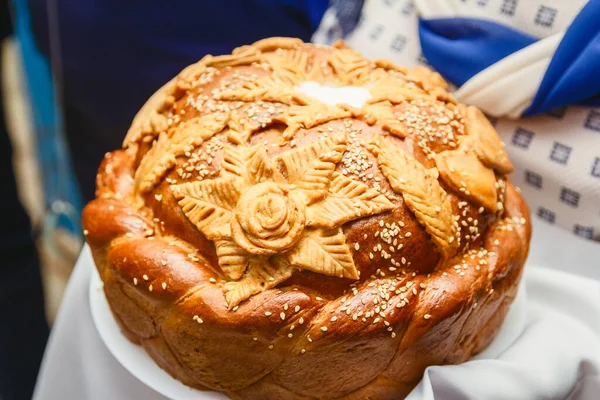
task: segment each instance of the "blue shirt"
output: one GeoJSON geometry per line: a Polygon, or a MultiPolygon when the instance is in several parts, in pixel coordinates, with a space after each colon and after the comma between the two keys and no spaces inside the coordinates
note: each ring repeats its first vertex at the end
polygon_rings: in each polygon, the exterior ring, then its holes
{"type": "Polygon", "coordinates": [[[53,0],[50,5],[57,4],[56,15],[59,24],[48,24],[48,0],[29,0],[33,29],[42,53],[49,55],[51,47],[49,37],[57,38],[60,46],[60,65],[62,78],[63,94],[70,106],[75,106],[86,118],[108,126],[120,126],[128,124],[133,116],[151,94],[186,66],[195,62],[207,54],[228,54],[234,48],[269,36],[290,36],[309,41],[328,4],[328,0],[143,0],[53,0]],[[58,25],[58,29],[48,27],[58,25]]]}

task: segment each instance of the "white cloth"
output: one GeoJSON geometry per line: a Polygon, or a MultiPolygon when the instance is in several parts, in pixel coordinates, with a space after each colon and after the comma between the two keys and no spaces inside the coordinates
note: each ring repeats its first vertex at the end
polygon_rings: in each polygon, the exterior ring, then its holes
{"type": "MultiPolygon", "coordinates": [[[[458,16],[490,20],[503,25],[509,25],[526,34],[539,38],[548,37],[562,32],[574,19],[578,13],[589,0],[414,0],[420,15],[427,19],[438,18],[446,18],[458,16]],[[555,10],[551,20],[544,20],[548,23],[540,23],[544,15],[537,16],[541,7],[550,10],[555,10]]],[[[394,0],[382,0],[386,4],[402,3],[402,1],[394,0]]],[[[380,0],[366,0],[373,3],[380,0]]]]}
{"type": "MultiPolygon", "coordinates": [[[[427,63],[422,55],[418,33],[418,15],[426,18],[459,16],[492,20],[539,38],[539,42],[509,56],[471,78],[455,94],[460,101],[478,106],[493,116],[516,116],[528,106],[536,92],[551,57],[563,34],[587,0],[415,0],[366,0],[357,26],[343,39],[352,47],[371,59],[386,58],[406,67],[427,63]]],[[[512,119],[503,117],[495,121],[495,127],[507,145],[508,152],[515,166],[512,178],[521,188],[534,214],[549,222],[585,238],[600,240],[600,108],[568,107],[535,118],[512,119]]],[[[335,9],[330,9],[326,14],[313,40],[327,45],[343,36],[341,26],[348,30],[347,24],[337,20],[335,9]]]]}
{"type": "MultiPolygon", "coordinates": [[[[409,396],[410,400],[501,399],[597,399],[600,392],[600,282],[558,271],[527,265],[524,278],[527,294],[527,310],[525,328],[515,341],[495,359],[477,359],[458,366],[429,367],[420,385],[409,396]]],[[[91,317],[88,292],[91,273],[94,267],[86,246],[72,276],[50,337],[33,400],[127,400],[132,399],[157,400],[165,398],[140,382],[121,366],[109,352],[97,332],[91,317]]],[[[570,264],[563,264],[567,256],[555,259],[556,253],[548,250],[554,243],[542,235],[532,241],[531,259],[537,261],[550,260],[551,268],[569,270],[577,264],[578,272],[600,279],[597,267],[600,263],[600,244],[583,240],[560,231],[564,254],[574,249],[570,264]]]]}
{"type": "Polygon", "coordinates": [[[89,300],[89,281],[94,267],[89,250],[86,244],[72,274],[61,305],[53,326],[42,364],[33,398],[37,400],[126,400],[142,399],[147,400],[164,400],[165,398],[142,384],[120,365],[116,359],[111,355],[98,334],[91,316],[89,300]]]}

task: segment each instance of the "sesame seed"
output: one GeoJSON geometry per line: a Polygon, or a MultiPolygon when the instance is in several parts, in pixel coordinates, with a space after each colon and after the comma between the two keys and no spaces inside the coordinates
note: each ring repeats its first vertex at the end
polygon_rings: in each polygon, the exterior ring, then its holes
{"type": "Polygon", "coordinates": [[[360,245],[357,243],[356,242],[354,247],[357,252],[360,248],[360,245]]]}
{"type": "Polygon", "coordinates": [[[211,283],[216,283],[216,279],[215,279],[211,277],[209,280],[211,283]]]}
{"type": "Polygon", "coordinates": [[[89,233],[89,232],[86,228],[84,231],[83,229],[83,233],[86,237],[89,233]]]}
{"type": "Polygon", "coordinates": [[[253,340],[256,341],[259,339],[257,337],[253,337],[253,340]]]}
{"type": "Polygon", "coordinates": [[[304,322],[304,318],[302,317],[301,317],[300,318],[298,321],[301,326],[304,322]]]}
{"type": "Polygon", "coordinates": [[[144,273],[143,278],[146,282],[147,281],[149,280],[148,276],[145,274],[144,273]]]}
{"type": "Polygon", "coordinates": [[[325,326],[322,326],[321,329],[324,333],[325,332],[329,329],[325,326]]]}
{"type": "Polygon", "coordinates": [[[425,314],[424,317],[425,320],[427,320],[431,318],[431,315],[429,314],[425,314]]]}
{"type": "Polygon", "coordinates": [[[288,338],[292,338],[293,336],[292,332],[291,334],[290,332],[288,335],[288,338]]]}
{"type": "Polygon", "coordinates": [[[273,349],[274,347],[272,344],[268,346],[269,349],[273,349]]]}
{"type": "Polygon", "coordinates": [[[151,283],[149,286],[149,291],[152,292],[153,290],[153,286],[151,283]]]}
{"type": "Polygon", "coordinates": [[[294,310],[296,313],[299,312],[300,308],[299,304],[298,306],[297,304],[294,309],[294,310]]]}
{"type": "Polygon", "coordinates": [[[306,350],[304,348],[302,349],[301,350],[301,354],[305,354],[306,350]]]}
{"type": "Polygon", "coordinates": [[[317,296],[316,299],[318,301],[322,301],[323,299],[322,298],[317,296]]]}
{"type": "Polygon", "coordinates": [[[336,322],[337,320],[337,316],[332,316],[334,317],[331,317],[330,321],[332,322],[336,322]]]}
{"type": "Polygon", "coordinates": [[[284,305],[284,310],[287,311],[289,307],[287,303],[284,305]]]}
{"type": "Polygon", "coordinates": [[[392,338],[395,338],[396,337],[396,333],[394,332],[392,332],[391,335],[392,338]]]}
{"type": "Polygon", "coordinates": [[[267,311],[263,314],[268,317],[272,315],[272,313],[268,311],[267,311]]]}
{"type": "Polygon", "coordinates": [[[133,280],[134,285],[137,285],[138,281],[137,278],[134,277],[133,280]]]}
{"type": "Polygon", "coordinates": [[[162,289],[165,290],[167,286],[167,285],[164,281],[162,284],[162,289]]]}
{"type": "Polygon", "coordinates": [[[202,324],[204,322],[199,316],[196,321],[200,324],[202,324]]]}
{"type": "Polygon", "coordinates": [[[284,312],[281,312],[280,315],[281,320],[285,320],[286,317],[284,312]]]}
{"type": "Polygon", "coordinates": [[[405,237],[410,237],[411,236],[411,232],[407,232],[405,235],[405,237]]]}

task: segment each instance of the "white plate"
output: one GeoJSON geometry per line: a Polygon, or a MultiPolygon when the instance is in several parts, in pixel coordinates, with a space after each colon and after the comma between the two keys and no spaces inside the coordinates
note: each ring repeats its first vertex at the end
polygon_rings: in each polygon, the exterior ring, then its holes
{"type": "MultiPolygon", "coordinates": [[[[97,271],[93,268],[89,294],[92,317],[101,338],[109,350],[122,366],[143,383],[157,392],[174,400],[205,400],[228,399],[223,394],[216,392],[200,391],[189,387],[176,380],[158,366],[142,347],[131,342],[122,334],[121,330],[110,309],[103,291],[103,284],[97,271]]],[[[520,285],[517,295],[497,336],[484,352],[478,355],[473,359],[491,359],[496,358],[516,340],[523,330],[526,318],[526,298],[524,285],[520,285]]]]}
{"type": "Polygon", "coordinates": [[[106,346],[119,363],[141,382],[157,392],[173,400],[227,400],[228,398],[222,394],[217,392],[200,391],[187,386],[172,377],[157,365],[142,347],[131,342],[122,334],[121,330],[110,309],[103,290],[103,283],[97,271],[94,267],[90,282],[89,298],[92,316],[97,330],[106,346]]]}

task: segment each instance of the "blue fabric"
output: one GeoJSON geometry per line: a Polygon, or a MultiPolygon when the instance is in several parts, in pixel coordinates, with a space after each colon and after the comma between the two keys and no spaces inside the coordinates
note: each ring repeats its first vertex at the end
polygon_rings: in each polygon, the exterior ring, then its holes
{"type": "MultiPolygon", "coordinates": [[[[15,15],[15,34],[18,39],[28,92],[28,99],[32,105],[31,110],[35,134],[36,154],[39,162],[45,200],[45,209],[50,210],[54,202],[59,200],[68,202],[77,210],[81,210],[82,206],[76,182],[71,170],[70,160],[66,146],[62,139],[62,122],[59,113],[57,113],[56,94],[52,81],[51,71],[47,59],[40,54],[36,47],[32,35],[27,0],[13,0],[15,15]]],[[[81,230],[80,216],[76,216],[60,226],[70,229],[72,233],[79,234],[81,230]]]]}
{"type": "Polygon", "coordinates": [[[536,42],[536,38],[500,24],[491,21],[467,18],[444,18],[444,19],[419,20],[419,35],[423,54],[430,65],[437,70],[452,83],[459,86],[463,84],[473,76],[505,57],[531,44],[536,42]]]}
{"type": "Polygon", "coordinates": [[[323,15],[329,4],[329,0],[270,0],[276,7],[278,2],[279,3],[290,8],[290,9],[300,11],[307,17],[310,22],[310,26],[313,31],[317,29],[323,15]]]}
{"type": "Polygon", "coordinates": [[[29,0],[33,29],[40,47],[46,55],[50,54],[49,37],[57,40],[60,47],[63,92],[65,100],[76,106],[86,118],[99,124],[119,126],[129,124],[134,114],[151,94],[186,66],[209,54],[228,54],[233,48],[270,36],[290,36],[309,41],[328,5],[328,0],[228,0],[210,1],[188,0],[65,0],[48,2],[48,0],[29,0]],[[50,32],[48,5],[57,7],[55,12],[59,27],[57,32],[50,32]]]}
{"type": "MultiPolygon", "coordinates": [[[[444,18],[419,21],[419,34],[423,54],[430,64],[452,83],[459,86],[481,71],[507,56],[536,42],[538,39],[514,29],[491,21],[468,18],[444,18]]],[[[582,10],[568,29],[553,57],[531,106],[525,111],[524,115],[533,115],[547,112],[559,107],[571,104],[600,105],[600,80],[597,76],[600,70],[600,0],[591,0],[582,10]]]]}
{"type": "Polygon", "coordinates": [[[532,115],[548,111],[565,105],[578,103],[583,105],[600,106],[600,0],[591,0],[581,11],[566,32],[553,57],[540,86],[535,98],[529,108],[525,111],[524,115],[532,115]]]}

